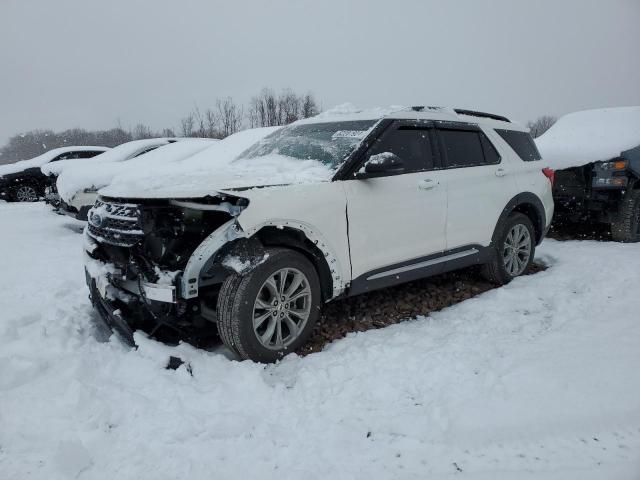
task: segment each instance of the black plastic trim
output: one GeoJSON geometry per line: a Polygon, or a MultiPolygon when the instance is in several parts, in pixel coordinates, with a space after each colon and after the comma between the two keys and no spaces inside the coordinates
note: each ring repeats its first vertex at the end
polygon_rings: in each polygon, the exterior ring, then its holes
{"type": "Polygon", "coordinates": [[[536,228],[537,246],[541,243],[545,235],[547,227],[547,221],[544,207],[542,202],[536,194],[529,192],[524,192],[517,195],[510,200],[504,208],[499,218],[491,240],[492,246],[497,242],[501,233],[501,228],[510,214],[519,207],[523,206],[530,205],[534,208],[537,215],[537,225],[534,221],[534,227],[536,228]]]}
{"type": "Polygon", "coordinates": [[[491,248],[475,244],[471,244],[413,259],[369,271],[353,280],[345,296],[352,296],[436,275],[446,272],[475,265],[486,263],[491,257],[491,248]],[[478,252],[450,260],[444,260],[438,263],[413,269],[407,271],[373,279],[371,277],[381,273],[392,271],[399,268],[405,267],[471,250],[474,249],[478,252]]]}
{"type": "Polygon", "coordinates": [[[457,109],[457,108],[453,110],[458,114],[463,115],[479,117],[488,118],[501,121],[508,122],[510,123],[510,121],[507,117],[495,114],[478,111],[463,109],[457,109]]]}

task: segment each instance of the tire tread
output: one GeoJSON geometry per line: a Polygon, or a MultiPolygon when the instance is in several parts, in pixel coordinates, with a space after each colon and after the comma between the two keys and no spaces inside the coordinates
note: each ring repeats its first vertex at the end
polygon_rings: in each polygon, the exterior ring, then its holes
{"type": "Polygon", "coordinates": [[[613,240],[620,242],[627,243],[636,242],[640,241],[639,235],[633,231],[639,227],[634,224],[634,216],[640,202],[640,190],[629,190],[623,199],[620,211],[614,218],[611,224],[611,232],[613,240]]]}

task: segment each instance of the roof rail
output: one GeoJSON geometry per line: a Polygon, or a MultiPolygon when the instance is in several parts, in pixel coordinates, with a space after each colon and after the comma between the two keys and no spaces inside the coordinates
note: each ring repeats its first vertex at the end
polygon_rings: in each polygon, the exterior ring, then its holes
{"type": "Polygon", "coordinates": [[[481,117],[489,118],[501,121],[510,122],[510,120],[506,117],[494,114],[476,111],[463,109],[458,109],[454,109],[456,114],[463,115],[481,117]]]}

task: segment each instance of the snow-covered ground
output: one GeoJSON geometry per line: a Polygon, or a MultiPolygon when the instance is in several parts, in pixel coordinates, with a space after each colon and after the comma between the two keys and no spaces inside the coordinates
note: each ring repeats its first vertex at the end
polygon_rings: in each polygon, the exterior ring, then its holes
{"type": "Polygon", "coordinates": [[[0,204],[0,478],[7,479],[212,479],[297,478],[318,479],[424,478],[521,479],[639,479],[640,471],[640,299],[637,290],[640,267],[640,246],[610,243],[545,241],[538,254],[551,268],[429,316],[383,329],[355,334],[303,359],[291,355],[275,366],[233,361],[223,354],[201,351],[185,346],[171,348],[138,336],[139,350],[128,350],[116,339],[100,343],[87,297],[81,263],[81,237],[78,224],[53,214],[42,204],[0,204]],[[192,376],[184,365],[175,371],[164,369],[169,355],[177,355],[191,363],[192,376]]]}

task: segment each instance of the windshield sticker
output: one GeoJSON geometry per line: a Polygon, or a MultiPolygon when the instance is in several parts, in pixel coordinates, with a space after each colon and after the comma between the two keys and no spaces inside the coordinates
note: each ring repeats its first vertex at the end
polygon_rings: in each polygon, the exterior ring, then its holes
{"type": "Polygon", "coordinates": [[[356,130],[340,130],[333,133],[332,137],[332,141],[338,138],[354,138],[361,139],[365,137],[368,131],[356,130]]]}

